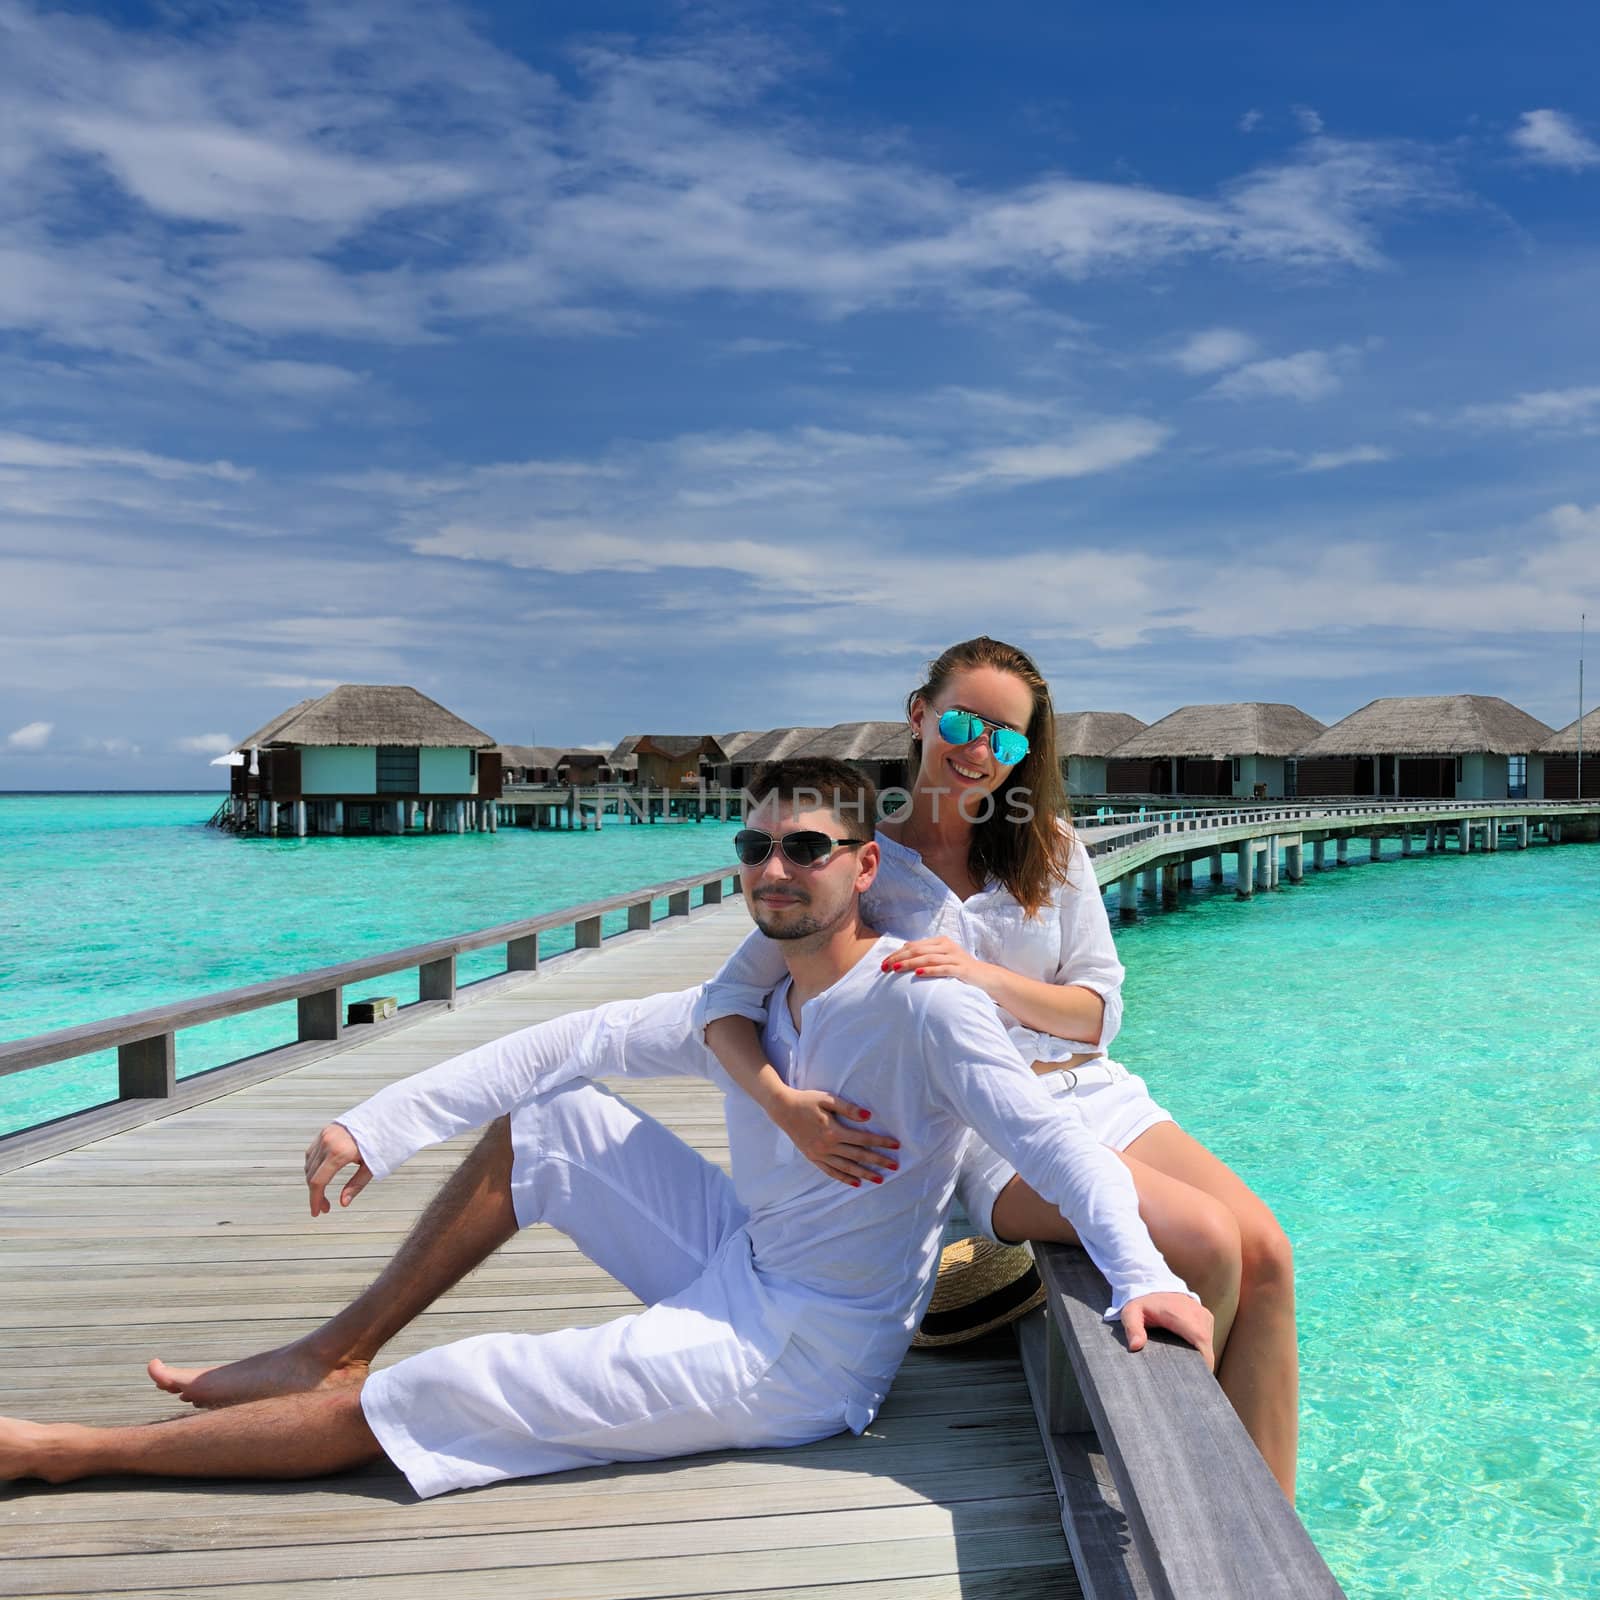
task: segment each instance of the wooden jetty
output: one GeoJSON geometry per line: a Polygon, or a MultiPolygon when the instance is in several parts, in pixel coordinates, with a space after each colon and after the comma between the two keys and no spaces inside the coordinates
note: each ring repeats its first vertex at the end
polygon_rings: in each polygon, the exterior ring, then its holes
{"type": "MultiPolygon", "coordinates": [[[[459,1597],[851,1596],[855,1600],[1164,1596],[1176,1600],[1330,1600],[1341,1592],[1195,1352],[1159,1337],[1136,1359],[1098,1315],[1107,1290],[1080,1251],[1042,1249],[1048,1308],[1010,1332],[952,1351],[912,1353],[872,1428],[793,1451],[733,1453],[525,1480],[418,1504],[398,1474],[380,1468],[306,1485],[115,1480],[58,1488],[29,1483],[0,1491],[0,1593],[40,1597],[185,1596],[189,1600],[266,1600],[329,1584],[358,1599],[429,1597],[446,1580],[459,1597]]],[[[518,1027],[607,999],[685,986],[712,972],[749,926],[724,870],[529,920],[0,1047],[0,1075],[116,1046],[120,1101],[0,1141],[0,1332],[8,1413],[62,1420],[160,1421],[176,1403],[147,1385],[141,1366],[153,1353],[181,1363],[233,1359],[292,1337],[345,1302],[374,1276],[463,1143],[427,1151],[343,1212],[308,1219],[299,1156],[317,1128],[382,1085],[518,1027]],[[178,1029],[296,999],[299,1041],[181,1082],[173,1070],[178,1029]],[[410,967],[421,972],[421,999],[389,1022],[345,1025],[345,988],[410,967]],[[458,989],[456,956],[504,945],[506,972],[458,989]],[[539,937],[570,924],[575,950],[541,962],[539,937]],[[626,910],[627,931],[602,939],[606,919],[626,910]]],[[[529,1229],[394,1342],[384,1359],[491,1329],[547,1330],[604,1321],[637,1303],[551,1229],[529,1229]]],[[[707,1084],[628,1083],[626,1093],[716,1161],[728,1159],[718,1093],[707,1084]]]]}

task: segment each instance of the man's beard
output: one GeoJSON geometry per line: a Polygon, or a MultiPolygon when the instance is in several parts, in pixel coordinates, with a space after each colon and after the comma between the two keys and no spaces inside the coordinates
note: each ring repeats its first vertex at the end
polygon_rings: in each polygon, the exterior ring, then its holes
{"type": "Polygon", "coordinates": [[[772,940],[786,942],[811,938],[828,931],[837,924],[848,910],[847,906],[841,908],[831,919],[811,913],[801,915],[780,926],[770,926],[761,915],[762,900],[758,897],[752,900],[751,907],[752,916],[759,930],[772,940]]]}

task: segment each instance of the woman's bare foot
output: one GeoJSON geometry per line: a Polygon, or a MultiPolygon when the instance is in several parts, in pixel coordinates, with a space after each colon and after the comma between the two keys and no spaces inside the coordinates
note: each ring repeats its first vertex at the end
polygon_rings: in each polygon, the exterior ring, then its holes
{"type": "Polygon", "coordinates": [[[211,1367],[174,1368],[158,1358],[148,1364],[149,1377],[160,1388],[199,1408],[215,1408],[284,1395],[361,1383],[368,1374],[369,1362],[347,1358],[330,1362],[302,1340],[234,1362],[211,1367]]]}

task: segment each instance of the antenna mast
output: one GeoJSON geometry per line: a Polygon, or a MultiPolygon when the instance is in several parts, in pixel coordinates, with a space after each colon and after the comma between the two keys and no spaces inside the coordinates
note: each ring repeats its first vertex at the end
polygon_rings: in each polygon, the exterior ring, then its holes
{"type": "Polygon", "coordinates": [[[1577,800],[1582,800],[1583,733],[1582,729],[1584,694],[1583,688],[1584,656],[1586,637],[1586,613],[1580,613],[1580,653],[1578,667],[1578,714],[1577,737],[1577,800]]]}

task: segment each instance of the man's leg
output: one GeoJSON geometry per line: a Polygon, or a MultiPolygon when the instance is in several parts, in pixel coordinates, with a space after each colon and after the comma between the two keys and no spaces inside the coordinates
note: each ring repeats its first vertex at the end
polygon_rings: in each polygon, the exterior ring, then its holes
{"type": "Polygon", "coordinates": [[[512,1237],[518,1228],[511,1192],[513,1157],[508,1118],[492,1123],[477,1146],[429,1204],[384,1271],[358,1298],[319,1328],[288,1345],[223,1366],[194,1369],[173,1368],[157,1358],[148,1365],[150,1376],[160,1387],[199,1407],[231,1406],[261,1398],[358,1383],[383,1345],[512,1237]]]}
{"type": "Polygon", "coordinates": [[[363,1415],[358,1384],[334,1391],[279,1397],[218,1411],[180,1417],[156,1426],[96,1427],[39,1424],[0,1418],[0,1482],[31,1477],[57,1483],[110,1474],[208,1478],[310,1478],[365,1465],[384,1454],[363,1415]]]}

